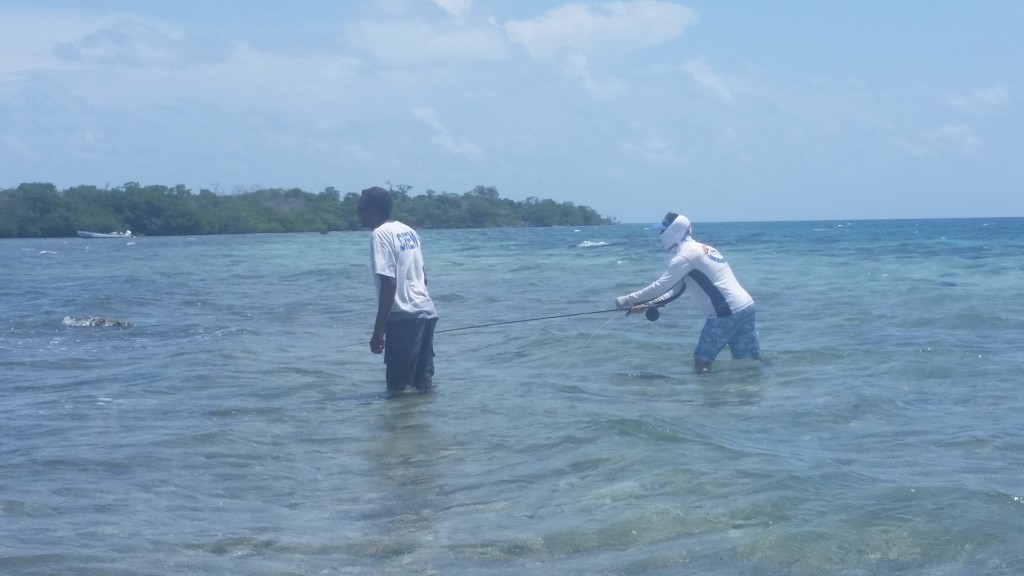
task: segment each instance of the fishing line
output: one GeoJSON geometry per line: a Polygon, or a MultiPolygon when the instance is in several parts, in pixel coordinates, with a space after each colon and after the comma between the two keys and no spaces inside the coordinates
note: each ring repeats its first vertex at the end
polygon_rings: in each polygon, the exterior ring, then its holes
{"type": "MultiPolygon", "coordinates": [[[[678,284],[662,295],[639,305],[646,307],[644,310],[646,318],[651,321],[656,321],[659,317],[659,311],[658,309],[679,298],[685,290],[685,284],[682,280],[678,284]]],[[[561,373],[566,367],[579,353],[584,348],[588,345],[591,339],[611,321],[611,317],[589,335],[585,342],[567,359],[558,372],[561,373]]],[[[606,310],[601,312],[616,311],[614,310],[606,310]]]]}
{"type": "Polygon", "coordinates": [[[572,360],[578,355],[581,350],[587,346],[592,338],[612,320],[612,318],[610,318],[590,334],[590,335],[582,345],[574,351],[574,352],[565,362],[559,370],[558,373],[560,373],[564,370],[571,360],[572,360]]]}
{"type": "Polygon", "coordinates": [[[485,324],[461,327],[435,331],[435,333],[443,333],[482,328],[494,326],[529,322],[542,320],[564,318],[586,315],[620,311],[618,308],[595,311],[575,313],[559,315],[531,318],[518,320],[504,321],[485,324]]]}
{"type": "MultiPolygon", "coordinates": [[[[515,320],[503,321],[438,330],[433,333],[438,334],[477,329],[496,326],[523,323],[544,320],[574,317],[580,316],[622,311],[616,308],[611,309],[547,316],[515,320]]],[[[345,348],[360,345],[368,345],[368,342],[358,342],[331,348],[336,349],[345,348]]]]}

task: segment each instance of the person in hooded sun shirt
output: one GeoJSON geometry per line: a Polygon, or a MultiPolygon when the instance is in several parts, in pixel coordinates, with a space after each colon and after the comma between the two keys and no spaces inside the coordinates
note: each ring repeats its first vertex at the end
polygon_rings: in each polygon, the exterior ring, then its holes
{"type": "Polygon", "coordinates": [[[647,308],[644,304],[674,291],[689,295],[698,310],[707,317],[694,353],[694,367],[699,374],[711,371],[712,362],[727,345],[734,358],[760,358],[759,340],[755,322],[754,300],[739,283],[725,258],[714,247],[697,242],[692,236],[691,222],[684,216],[669,212],[659,226],[661,242],[666,250],[674,254],[666,271],[655,282],[640,290],[617,298],[615,304],[620,309],[639,311],[647,308]]]}

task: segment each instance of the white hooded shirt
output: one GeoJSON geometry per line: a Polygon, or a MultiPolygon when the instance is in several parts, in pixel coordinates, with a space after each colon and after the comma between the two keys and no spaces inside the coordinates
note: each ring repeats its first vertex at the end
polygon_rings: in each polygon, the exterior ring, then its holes
{"type": "Polygon", "coordinates": [[[628,295],[628,303],[632,305],[641,304],[663,295],[681,282],[685,283],[685,293],[690,295],[700,312],[710,317],[719,316],[728,316],[752,305],[754,301],[738,282],[730,267],[722,255],[713,247],[698,242],[691,237],[687,237],[675,247],[675,253],[665,273],[651,285],[628,295]]]}

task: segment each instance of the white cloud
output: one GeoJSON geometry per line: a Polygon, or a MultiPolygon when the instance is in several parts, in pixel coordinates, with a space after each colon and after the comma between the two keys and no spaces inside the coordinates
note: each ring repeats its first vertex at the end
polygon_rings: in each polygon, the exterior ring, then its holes
{"type": "Polygon", "coordinates": [[[923,158],[929,155],[929,151],[924,146],[915,143],[903,138],[893,138],[892,143],[893,147],[907,154],[916,158],[923,158]]]}
{"type": "Polygon", "coordinates": [[[62,68],[67,67],[55,56],[53,48],[56,43],[73,41],[102,27],[111,25],[118,17],[108,15],[71,11],[17,10],[6,10],[0,7],[0,20],[3,24],[3,32],[0,36],[0,74],[33,70],[62,68]]]}
{"type": "Polygon", "coordinates": [[[140,66],[151,65],[177,65],[181,60],[179,45],[187,45],[178,38],[174,38],[165,32],[151,26],[136,21],[120,21],[112,27],[95,31],[74,42],[61,42],[56,45],[55,52],[60,58],[75,63],[99,66],[108,65],[140,66]]]}
{"type": "Polygon", "coordinates": [[[954,150],[967,153],[974,151],[982,145],[982,141],[974,135],[973,131],[970,125],[964,124],[952,124],[943,126],[927,132],[923,136],[924,140],[942,148],[950,148],[954,150]]]}
{"type": "Polygon", "coordinates": [[[1002,108],[1008,105],[1010,101],[1009,93],[1000,85],[995,85],[991,87],[975,90],[968,94],[957,94],[947,97],[947,101],[952,107],[972,112],[976,112],[993,108],[1002,108]]]}
{"type": "Polygon", "coordinates": [[[497,28],[486,26],[436,26],[423,22],[414,21],[376,22],[363,21],[352,25],[346,29],[349,40],[354,47],[370,54],[373,59],[389,65],[409,66],[437,62],[450,63],[481,61],[492,61],[504,59],[508,53],[507,43],[497,28]]]}
{"type": "Polygon", "coordinates": [[[674,145],[669,139],[658,133],[650,133],[641,140],[623,142],[619,147],[625,155],[650,165],[675,166],[683,165],[689,163],[689,158],[674,145]]]}
{"type": "Polygon", "coordinates": [[[457,138],[452,135],[446,126],[437,119],[435,109],[423,107],[413,109],[413,116],[433,131],[433,141],[452,155],[472,159],[480,157],[482,153],[480,147],[471,140],[465,137],[457,138]]]}
{"type": "Polygon", "coordinates": [[[460,18],[472,9],[472,0],[433,0],[438,6],[456,18],[460,18]]]}
{"type": "Polygon", "coordinates": [[[973,154],[983,146],[983,141],[975,135],[971,125],[961,123],[945,125],[929,130],[920,133],[918,137],[910,140],[903,138],[895,138],[892,142],[896,149],[916,158],[925,158],[951,152],[961,154],[973,154]]]}
{"type": "Polygon", "coordinates": [[[565,66],[565,72],[568,77],[578,80],[585,89],[599,99],[610,99],[624,92],[626,88],[622,82],[615,79],[611,79],[601,82],[595,79],[590,71],[588,61],[585,55],[578,53],[568,55],[565,66]]]}
{"type": "Polygon", "coordinates": [[[224,58],[227,52],[227,44],[215,38],[194,36],[163,22],[117,13],[44,10],[4,10],[0,7],[0,22],[3,22],[4,32],[0,37],[0,74],[19,71],[65,70],[83,66],[97,67],[114,66],[140,67],[145,66],[181,66],[224,58]]]}
{"type": "Polygon", "coordinates": [[[696,20],[696,14],[690,9],[677,3],[652,0],[642,0],[634,2],[613,2],[597,7],[581,4],[568,4],[555,9],[536,19],[507,22],[504,27],[508,35],[513,41],[522,45],[535,58],[547,60],[567,49],[586,53],[597,49],[608,50],[631,50],[641,47],[656,45],[679,36],[696,20]]]}
{"type": "MultiPolygon", "coordinates": [[[[33,162],[38,159],[33,148],[23,139],[10,134],[4,134],[0,139],[0,155],[16,162],[33,162]]],[[[9,182],[0,182],[0,186],[9,185],[9,182]]]]}
{"type": "Polygon", "coordinates": [[[233,48],[231,58],[222,63],[214,64],[190,74],[188,85],[201,85],[211,88],[202,94],[203,100],[214,100],[243,107],[258,105],[271,109],[315,112],[318,107],[322,110],[346,104],[358,96],[352,92],[367,68],[364,63],[349,57],[327,54],[292,56],[267,53],[254,46],[240,43],[233,48]],[[273,78],[274,82],[266,82],[267,78],[273,78]]]}
{"type": "Polygon", "coordinates": [[[733,93],[725,80],[714,71],[704,56],[700,56],[687,61],[684,65],[684,69],[696,83],[713,93],[718,98],[727,103],[732,103],[734,99],[733,93]]]}

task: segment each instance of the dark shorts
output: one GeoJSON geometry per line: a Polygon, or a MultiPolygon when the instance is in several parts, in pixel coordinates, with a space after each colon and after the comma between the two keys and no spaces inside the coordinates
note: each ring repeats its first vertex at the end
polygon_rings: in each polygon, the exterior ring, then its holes
{"type": "Polygon", "coordinates": [[[760,354],[758,333],[756,328],[754,304],[730,316],[708,318],[701,333],[694,355],[695,360],[713,361],[725,346],[729,346],[733,358],[759,358],[760,354]]]}
{"type": "Polygon", "coordinates": [[[423,390],[431,388],[434,369],[433,335],[438,318],[417,318],[397,320],[388,322],[385,337],[384,361],[387,369],[386,374],[388,392],[400,392],[410,386],[423,390]]]}

